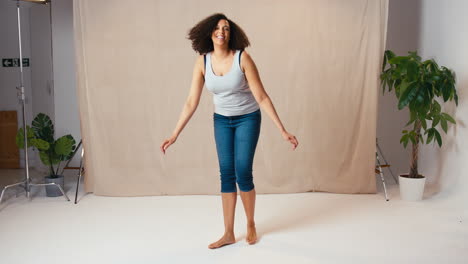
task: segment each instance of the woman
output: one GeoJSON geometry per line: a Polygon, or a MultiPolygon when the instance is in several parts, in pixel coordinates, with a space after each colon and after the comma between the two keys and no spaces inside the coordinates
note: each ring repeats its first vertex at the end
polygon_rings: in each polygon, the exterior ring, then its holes
{"type": "Polygon", "coordinates": [[[213,93],[215,112],[213,117],[215,138],[221,177],[221,191],[225,230],[224,235],[217,241],[208,246],[213,249],[236,242],[234,232],[234,216],[237,197],[237,182],[247,218],[247,235],[246,240],[249,244],[253,244],[257,241],[257,237],[254,219],[255,199],[255,191],[252,176],[252,165],[255,151],[260,131],[261,115],[259,108],[265,111],[277,126],[283,138],[293,145],[293,150],[298,146],[298,142],[294,135],[288,133],[282,124],[271,101],[262,84],[256,67],[251,57],[244,49],[250,45],[247,37],[242,29],[222,14],[214,14],[201,21],[190,30],[188,37],[192,42],[193,49],[200,54],[194,66],[191,88],[186,102],[172,136],[164,141],[160,147],[163,154],[173,144],[197,108],[204,85],[213,93]]]}

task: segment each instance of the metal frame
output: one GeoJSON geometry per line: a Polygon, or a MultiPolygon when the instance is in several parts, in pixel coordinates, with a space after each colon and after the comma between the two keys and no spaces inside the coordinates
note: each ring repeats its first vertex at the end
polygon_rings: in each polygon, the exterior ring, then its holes
{"type": "Polygon", "coordinates": [[[385,180],[384,178],[382,165],[381,165],[378,153],[376,151],[376,160],[377,164],[376,167],[375,172],[380,174],[380,176],[384,190],[385,197],[386,201],[390,201],[389,200],[386,187],[385,180]]]}
{"type": "MultiPolygon", "coordinates": [[[[378,153],[380,153],[380,155],[383,159],[385,163],[385,164],[389,164],[385,158],[383,152],[380,147],[378,143],[378,139],[376,139],[376,145],[378,153]]],[[[394,174],[390,166],[388,166],[388,168],[392,177],[394,180],[396,184],[400,184],[399,183],[394,174]]]]}
{"type": "Polygon", "coordinates": [[[77,183],[76,186],[75,199],[74,203],[77,204],[78,193],[79,189],[79,185],[84,172],[83,162],[84,156],[84,147],[82,147],[81,157],[79,170],[78,175],[77,183]]]}
{"type": "Polygon", "coordinates": [[[395,177],[387,161],[383,155],[383,153],[378,143],[378,139],[376,139],[376,153],[375,151],[376,157],[376,164],[375,173],[378,173],[380,176],[382,183],[384,191],[386,201],[389,201],[388,195],[383,172],[383,168],[386,167],[388,168],[393,178],[398,185],[398,182],[395,177]],[[381,156],[382,157],[385,163],[386,164],[381,164],[380,157],[381,156]],[[379,154],[380,152],[380,156],[379,154]]]}

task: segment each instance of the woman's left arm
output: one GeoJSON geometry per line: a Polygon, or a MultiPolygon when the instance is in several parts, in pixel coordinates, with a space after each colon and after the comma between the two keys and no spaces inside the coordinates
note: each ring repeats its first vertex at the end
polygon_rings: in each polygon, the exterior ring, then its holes
{"type": "Polygon", "coordinates": [[[288,141],[293,145],[293,150],[298,146],[298,142],[295,136],[289,133],[284,127],[281,121],[269,96],[266,92],[264,88],[259,75],[258,70],[253,60],[249,54],[245,50],[241,55],[241,68],[244,72],[250,88],[254,97],[260,106],[268,115],[273,121],[280,131],[283,138],[288,141]]]}

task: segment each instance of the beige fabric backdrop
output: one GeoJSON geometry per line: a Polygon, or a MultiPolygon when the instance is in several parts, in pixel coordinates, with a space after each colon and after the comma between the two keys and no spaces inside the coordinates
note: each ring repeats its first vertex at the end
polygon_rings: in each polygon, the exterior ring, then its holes
{"type": "Polygon", "coordinates": [[[300,144],[296,151],[292,151],[289,143],[285,142],[269,117],[263,112],[262,129],[254,164],[254,179],[258,193],[284,193],[314,191],[345,193],[374,193],[376,189],[374,170],[377,101],[379,70],[385,42],[388,0],[305,0],[231,1],[209,0],[198,1],[150,0],[131,1],[117,0],[76,0],[74,4],[78,74],[78,88],[82,133],[86,154],[86,189],[98,195],[127,196],[179,194],[219,194],[219,174],[213,132],[212,115],[213,107],[211,94],[205,89],[198,109],[176,143],[165,156],[160,153],[159,144],[173,131],[189,90],[193,65],[196,57],[186,36],[189,28],[204,17],[216,12],[222,12],[243,27],[253,44],[248,50],[257,64],[265,87],[287,129],[298,137],[300,144]]]}

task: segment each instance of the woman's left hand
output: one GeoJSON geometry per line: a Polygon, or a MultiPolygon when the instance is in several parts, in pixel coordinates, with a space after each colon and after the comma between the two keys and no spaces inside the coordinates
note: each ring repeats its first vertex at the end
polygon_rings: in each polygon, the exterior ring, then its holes
{"type": "Polygon", "coordinates": [[[290,142],[293,146],[293,150],[295,150],[296,149],[298,145],[298,141],[295,136],[291,134],[286,131],[282,132],[282,137],[286,140],[290,142]]]}

